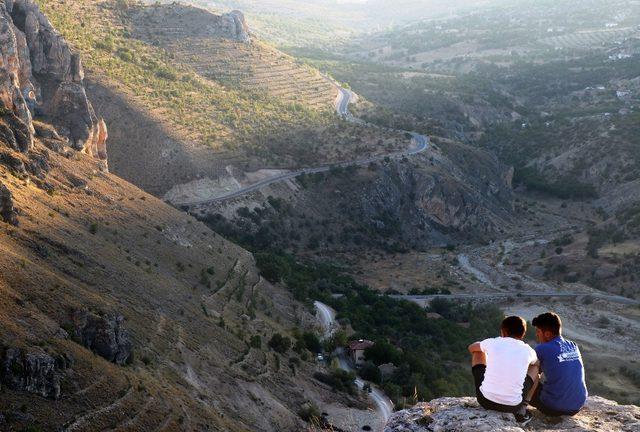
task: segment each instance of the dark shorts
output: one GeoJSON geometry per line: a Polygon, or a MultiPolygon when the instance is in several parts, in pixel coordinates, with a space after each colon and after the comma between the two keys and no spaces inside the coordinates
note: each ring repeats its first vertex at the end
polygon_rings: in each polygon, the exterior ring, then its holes
{"type": "Polygon", "coordinates": [[[574,411],[562,411],[556,410],[545,405],[540,399],[540,395],[543,385],[544,384],[540,383],[537,388],[531,400],[530,405],[538,409],[539,411],[548,416],[573,416],[577,414],[580,410],[574,411]]]}
{"type": "Polygon", "coordinates": [[[492,401],[488,399],[484,396],[480,390],[480,387],[484,379],[486,369],[486,365],[480,364],[472,367],[472,373],[474,378],[476,393],[477,400],[480,405],[484,408],[488,410],[492,410],[501,412],[514,413],[517,411],[520,405],[513,406],[500,404],[492,401]]]}

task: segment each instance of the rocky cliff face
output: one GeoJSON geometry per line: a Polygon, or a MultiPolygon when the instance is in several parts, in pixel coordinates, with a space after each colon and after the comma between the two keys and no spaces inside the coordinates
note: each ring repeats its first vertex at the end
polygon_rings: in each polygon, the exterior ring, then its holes
{"type": "Polygon", "coordinates": [[[597,396],[589,398],[585,408],[574,417],[548,418],[533,410],[534,420],[525,427],[519,426],[512,415],[485,410],[479,407],[474,398],[440,398],[427,403],[418,404],[413,408],[397,412],[391,417],[384,430],[386,432],[419,432],[488,431],[499,432],[548,431],[584,432],[607,431],[634,432],[640,430],[640,408],[636,406],[622,406],[612,401],[597,396]]]}
{"type": "Polygon", "coordinates": [[[24,391],[53,399],[60,397],[61,391],[61,380],[64,376],[65,370],[72,364],[72,360],[66,355],[58,355],[54,357],[45,352],[12,348],[8,348],[1,357],[0,382],[13,390],[24,391]]]}
{"type": "Polygon", "coordinates": [[[124,327],[124,316],[117,314],[108,314],[100,316],[85,310],[73,311],[71,318],[71,330],[73,339],[77,341],[97,354],[111,362],[121,365],[132,361],[132,343],[130,340],[128,332],[124,327]]]}
{"type": "Polygon", "coordinates": [[[67,43],[56,31],[33,0],[6,0],[0,3],[0,136],[15,150],[25,153],[33,148],[33,139],[36,132],[32,119],[37,116],[50,120],[66,138],[70,146],[106,162],[106,146],[107,132],[105,123],[97,117],[86,95],[83,83],[84,75],[80,57],[72,52],[67,43]]]}

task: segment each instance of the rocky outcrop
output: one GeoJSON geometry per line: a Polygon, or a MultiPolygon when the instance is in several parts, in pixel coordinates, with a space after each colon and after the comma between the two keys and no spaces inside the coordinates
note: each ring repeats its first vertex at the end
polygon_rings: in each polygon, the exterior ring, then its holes
{"type": "Polygon", "coordinates": [[[72,361],[68,356],[60,355],[54,357],[44,352],[38,351],[28,351],[24,349],[9,348],[3,353],[0,374],[2,384],[13,390],[30,392],[45,397],[55,399],[59,398],[61,393],[60,383],[66,369],[71,366],[72,361]]]}
{"type": "Polygon", "coordinates": [[[479,407],[475,398],[440,398],[427,403],[421,403],[410,409],[396,412],[389,420],[383,432],[441,432],[474,431],[509,432],[539,431],[592,432],[609,431],[632,432],[640,430],[640,408],[636,406],[622,406],[612,401],[599,397],[590,397],[584,409],[574,417],[547,418],[533,408],[534,420],[525,427],[521,427],[515,420],[513,415],[485,410],[479,407]]]}
{"type": "MultiPolygon", "coordinates": [[[[12,115],[26,125],[31,125],[31,112],[25,98],[25,94],[29,95],[33,86],[29,78],[29,67],[28,58],[25,47],[20,45],[25,43],[24,37],[14,25],[5,3],[0,3],[0,106],[1,114],[5,117],[12,115]]],[[[29,135],[32,139],[32,129],[29,135]]]]}
{"type": "Polygon", "coordinates": [[[109,361],[120,365],[128,363],[132,360],[132,350],[133,346],[128,333],[124,326],[124,317],[120,315],[114,314],[97,315],[86,310],[75,310],[71,316],[71,323],[70,328],[73,339],[87,348],[109,361]]]}
{"type": "Polygon", "coordinates": [[[17,226],[18,224],[17,213],[14,207],[13,198],[11,192],[4,184],[0,183],[0,219],[4,222],[13,225],[17,226]]]}
{"type": "Polygon", "coordinates": [[[58,88],[52,100],[50,116],[55,124],[59,126],[59,132],[68,137],[70,146],[79,151],[83,151],[99,159],[107,160],[106,147],[107,131],[105,122],[97,117],[82,85],[76,82],[62,82],[58,88]]]}
{"type": "Polygon", "coordinates": [[[440,162],[443,167],[435,169],[417,161],[414,166],[400,162],[393,162],[381,165],[373,182],[368,182],[355,199],[360,202],[361,220],[368,221],[376,231],[399,237],[416,247],[453,242],[461,235],[478,239],[493,236],[510,217],[509,210],[512,204],[511,170],[487,160],[482,167],[479,162],[463,161],[456,164],[443,157],[440,162]]]}
{"type": "Polygon", "coordinates": [[[249,28],[246,22],[244,15],[241,11],[235,10],[231,12],[221,15],[221,22],[225,33],[234,39],[243,42],[250,42],[249,28]]]}
{"type": "Polygon", "coordinates": [[[73,54],[64,38],[55,30],[45,15],[41,13],[37,4],[32,0],[13,0],[8,8],[15,25],[24,35],[29,52],[32,72],[39,75],[45,75],[60,82],[80,82],[83,78],[78,56],[73,54]]]}
{"type": "Polygon", "coordinates": [[[0,116],[0,141],[13,150],[26,153],[33,148],[33,132],[34,132],[30,116],[28,119],[29,123],[26,123],[12,111],[5,110],[3,115],[0,116]]]}
{"type": "Polygon", "coordinates": [[[84,73],[79,55],[71,52],[67,43],[40,11],[34,0],[5,0],[0,6],[0,114],[2,118],[0,125],[0,138],[15,150],[27,153],[33,146],[34,129],[31,118],[37,115],[51,121],[69,139],[69,143],[74,149],[82,151],[102,160],[107,159],[106,148],[107,130],[104,121],[97,117],[85,91],[83,83],[84,73]],[[43,100],[45,94],[47,98],[52,100],[43,100]],[[43,88],[51,89],[46,93],[43,88]]]}

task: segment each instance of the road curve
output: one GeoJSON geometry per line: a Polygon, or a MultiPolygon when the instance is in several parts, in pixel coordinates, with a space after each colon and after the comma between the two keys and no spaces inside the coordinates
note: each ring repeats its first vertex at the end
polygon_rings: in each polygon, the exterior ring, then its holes
{"type": "MultiPolygon", "coordinates": [[[[429,137],[414,132],[406,131],[399,131],[411,135],[410,147],[407,150],[366,158],[326,164],[315,167],[311,167],[285,173],[266,178],[260,181],[237,190],[215,197],[198,200],[188,200],[171,202],[175,205],[186,206],[193,206],[219,202],[238,197],[260,189],[271,184],[295,178],[305,174],[311,174],[325,172],[329,171],[333,168],[353,166],[363,166],[386,159],[398,159],[415,155],[423,152],[427,150],[430,142],[429,137]]],[[[355,97],[355,94],[351,91],[338,86],[338,94],[335,105],[337,114],[346,121],[383,129],[353,116],[348,109],[349,105],[355,97]]]]}
{"type": "MultiPolygon", "coordinates": [[[[384,425],[387,422],[393,412],[393,404],[389,398],[379,389],[375,385],[370,384],[371,390],[368,395],[374,403],[381,418],[384,425]]],[[[323,328],[324,335],[331,335],[337,326],[335,320],[336,312],[329,306],[318,301],[314,301],[314,305],[317,312],[317,316],[323,328]]],[[[343,350],[339,350],[338,362],[341,369],[348,371],[354,371],[343,350]]],[[[355,384],[361,391],[367,382],[358,377],[356,377],[355,384]]]]}
{"type": "Polygon", "coordinates": [[[336,328],[336,324],[335,319],[336,313],[333,309],[326,305],[315,300],[314,305],[317,311],[317,316],[323,330],[323,337],[326,339],[332,336],[336,328]]]}

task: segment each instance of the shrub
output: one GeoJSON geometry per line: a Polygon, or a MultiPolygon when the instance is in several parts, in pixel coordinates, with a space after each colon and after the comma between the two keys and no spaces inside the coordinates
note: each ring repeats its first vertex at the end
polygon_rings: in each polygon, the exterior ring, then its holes
{"type": "Polygon", "coordinates": [[[291,341],[287,336],[283,336],[279,333],[275,333],[269,341],[268,344],[270,348],[277,352],[282,354],[289,350],[291,346],[291,341]]]}

